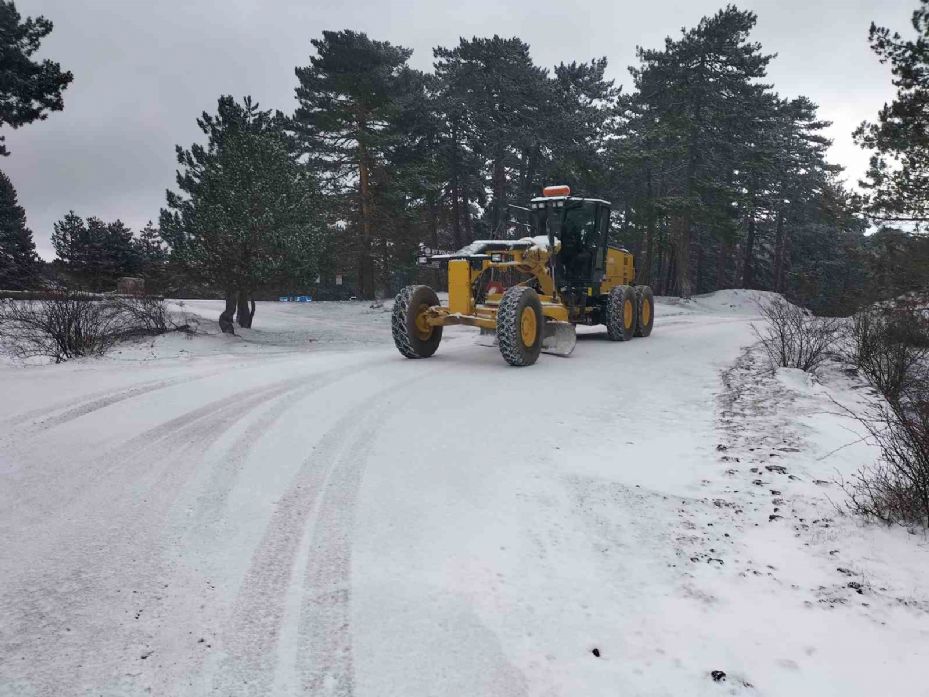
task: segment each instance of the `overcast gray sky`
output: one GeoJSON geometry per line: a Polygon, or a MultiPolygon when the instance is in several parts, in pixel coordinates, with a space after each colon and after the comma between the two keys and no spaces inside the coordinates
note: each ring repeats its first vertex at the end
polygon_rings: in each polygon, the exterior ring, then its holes
{"type": "MultiPolygon", "coordinates": [[[[53,258],[49,240],[53,223],[70,210],[111,220],[118,217],[135,229],[157,217],[167,187],[174,185],[174,144],[188,145],[201,136],[194,119],[204,110],[213,111],[219,94],[252,95],[264,106],[293,111],[294,66],[307,64],[311,40],[323,30],[351,28],[414,49],[412,65],[430,70],[434,45],[456,45],[459,36],[517,35],[530,44],[535,61],[543,66],[607,55],[615,81],[629,87],[627,67],[635,62],[635,46],[653,47],[726,4],[723,0],[589,0],[583,3],[560,0],[438,0],[419,2],[381,0],[17,0],[22,15],[45,15],[56,28],[43,45],[42,55],[56,59],[76,76],[65,95],[65,110],[16,131],[3,129],[12,154],[0,163],[14,182],[42,257],[53,258]]],[[[820,105],[820,116],[833,122],[831,160],[846,167],[851,182],[863,173],[868,157],[852,145],[850,133],[861,120],[870,119],[893,94],[888,67],[880,65],[866,43],[871,20],[905,32],[917,0],[762,0],[735,3],[759,15],[754,37],[768,51],[779,55],[770,65],[769,80],[785,98],[804,94],[820,105]]]]}

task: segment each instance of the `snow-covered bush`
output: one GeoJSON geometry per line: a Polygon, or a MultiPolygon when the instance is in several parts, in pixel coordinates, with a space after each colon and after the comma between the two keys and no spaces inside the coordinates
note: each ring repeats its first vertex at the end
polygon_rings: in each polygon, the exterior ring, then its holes
{"type": "Polygon", "coordinates": [[[776,297],[760,304],[760,311],[765,320],[762,327],[753,324],[754,331],[766,353],[775,367],[797,368],[807,372],[814,372],[832,352],[835,338],[839,327],[839,320],[835,318],[827,318],[814,316],[807,310],[780,297],[776,297]]]}
{"type": "Polygon", "coordinates": [[[40,300],[0,299],[0,343],[15,356],[20,358],[47,357],[58,363],[71,358],[103,354],[119,340],[133,336],[162,334],[171,329],[167,308],[163,300],[147,297],[105,297],[79,293],[62,292],[49,294],[40,300]]]}

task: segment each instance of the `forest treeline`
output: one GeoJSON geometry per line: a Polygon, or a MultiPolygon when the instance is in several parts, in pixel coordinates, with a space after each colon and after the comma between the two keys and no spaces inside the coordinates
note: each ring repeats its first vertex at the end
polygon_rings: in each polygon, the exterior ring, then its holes
{"type": "MultiPolygon", "coordinates": [[[[776,290],[823,313],[848,313],[863,303],[924,287],[929,279],[929,242],[919,234],[927,216],[925,166],[929,164],[925,108],[929,24],[924,0],[913,16],[914,41],[871,25],[871,47],[892,69],[899,98],[856,131],[857,142],[874,153],[868,175],[856,194],[843,181],[841,168],[827,159],[828,140],[816,104],[802,96],[780,95],[766,77],[773,56],[751,37],[756,15],[730,5],[655,48],[640,48],[623,88],[610,79],[605,57],[544,67],[534,63],[529,45],[517,38],[462,38],[456,46],[434,48],[431,72],[410,66],[411,50],[351,30],[322,32],[306,65],[296,67],[295,107],[291,113],[263,109],[249,98],[219,97],[216,111],[198,118],[203,142],[177,149],[178,175],[157,223],[134,235],[121,224],[68,214],[55,226],[56,274],[68,282],[100,290],[120,275],[143,275],[162,292],[198,289],[226,295],[228,313],[236,309],[240,324],[251,324],[249,301],[256,293],[312,292],[325,297],[339,276],[342,291],[367,298],[390,294],[417,277],[416,252],[420,244],[442,249],[457,249],[474,239],[524,236],[523,206],[547,184],[568,184],[576,194],[612,201],[612,239],[636,254],[638,282],[651,284],[658,293],[684,296],[732,287],[776,290]]],[[[11,183],[0,178],[2,211],[17,209],[11,183]]],[[[16,279],[3,263],[0,288],[30,283],[21,272],[16,279]]],[[[18,225],[9,212],[2,212],[4,229],[18,225]]]]}

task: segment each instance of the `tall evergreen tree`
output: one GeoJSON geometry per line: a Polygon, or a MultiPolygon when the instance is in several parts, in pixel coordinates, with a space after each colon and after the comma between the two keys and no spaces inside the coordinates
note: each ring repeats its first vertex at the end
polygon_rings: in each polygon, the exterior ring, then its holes
{"type": "Polygon", "coordinates": [[[830,124],[818,118],[816,105],[804,96],[792,100],[780,102],[773,125],[776,146],[769,175],[769,207],[768,216],[773,225],[773,241],[771,274],[765,283],[767,287],[779,292],[790,292],[793,231],[802,227],[812,219],[819,218],[840,229],[856,227],[842,197],[836,198],[834,193],[839,187],[834,178],[842,169],[827,162],[826,155],[830,141],[821,132],[830,124]],[[840,201],[840,212],[828,202],[840,201]],[[835,211],[835,215],[821,217],[819,213],[835,211]]]}
{"type": "Polygon", "coordinates": [[[168,258],[168,251],[161,236],[159,228],[149,221],[146,225],[139,233],[136,243],[137,252],[142,261],[144,268],[166,264],[168,258]]]}
{"type": "Polygon", "coordinates": [[[452,49],[439,47],[434,50],[436,75],[446,84],[445,97],[449,102],[450,120],[458,126],[453,136],[462,144],[454,150],[456,154],[466,152],[477,156],[482,170],[489,174],[489,203],[485,219],[489,235],[500,236],[508,219],[507,202],[515,198],[519,188],[521,168],[524,181],[534,177],[534,173],[521,167],[541,147],[540,142],[546,137],[544,123],[552,95],[546,71],[534,64],[529,53],[529,46],[516,37],[507,39],[496,36],[489,38],[461,39],[458,46],[452,49]]]}
{"type": "Polygon", "coordinates": [[[609,184],[609,175],[604,155],[608,141],[614,134],[616,113],[620,91],[611,80],[606,79],[607,59],[599,58],[586,63],[558,64],[548,85],[552,95],[548,105],[543,105],[541,111],[548,118],[537,126],[538,143],[525,157],[523,196],[538,195],[539,184],[563,182],[572,182],[579,191],[592,195],[602,195],[609,184]],[[533,161],[532,154],[537,157],[537,165],[533,161]]]}
{"type": "Polygon", "coordinates": [[[16,192],[10,180],[5,173],[0,172],[0,289],[21,290],[30,288],[36,283],[38,260],[31,230],[26,227],[26,217],[24,209],[18,204],[16,192]]]}
{"type": "Polygon", "coordinates": [[[52,243],[56,253],[56,262],[71,280],[87,290],[98,292],[114,287],[117,277],[134,275],[140,271],[140,259],[131,230],[120,219],[109,223],[95,217],[89,217],[85,220],[71,210],[63,219],[53,225],[52,243]]]}
{"type": "Polygon", "coordinates": [[[150,220],[133,240],[132,245],[139,273],[145,281],[145,288],[147,292],[163,292],[166,280],[169,251],[164,242],[158,227],[150,220]]]}
{"type": "Polygon", "coordinates": [[[340,199],[352,241],[349,248],[355,254],[358,292],[362,297],[373,298],[375,286],[375,250],[378,246],[375,204],[372,192],[372,173],[384,164],[385,152],[395,131],[391,127],[398,114],[398,98],[412,50],[371,39],[365,34],[346,30],[337,32],[325,31],[322,38],[311,40],[318,54],[310,57],[309,65],[296,68],[298,107],[295,114],[295,129],[312,164],[321,175],[328,191],[340,199]]]}
{"type": "Polygon", "coordinates": [[[860,184],[866,191],[865,206],[868,214],[877,220],[908,221],[924,228],[929,221],[929,0],[921,0],[920,7],[913,13],[911,22],[916,34],[915,39],[905,39],[889,29],[871,24],[869,35],[871,46],[882,62],[890,64],[897,95],[892,103],[881,108],[876,123],[863,122],[854,133],[855,141],[863,148],[874,151],[866,177],[860,184]]]}
{"type": "Polygon", "coordinates": [[[305,274],[312,274],[319,213],[314,197],[317,187],[307,168],[298,162],[282,129],[282,117],[262,110],[247,97],[240,105],[230,97],[221,97],[216,116],[204,113],[197,123],[206,135],[208,144],[176,149],[180,168],[176,181],[181,193],[167,192],[168,207],[162,210],[160,220],[161,236],[170,244],[172,257],[199,279],[226,292],[226,308],[219,320],[224,332],[233,332],[233,313],[241,327],[250,327],[255,311],[253,292],[299,267],[305,274]]]}
{"type": "Polygon", "coordinates": [[[639,98],[649,106],[638,106],[651,118],[649,141],[680,161],[680,170],[668,180],[663,205],[672,212],[670,220],[671,247],[668,268],[672,286],[666,289],[689,297],[693,286],[690,267],[691,248],[698,225],[712,222],[712,208],[707,207],[708,201],[726,199],[725,191],[734,189],[734,182],[730,180],[731,148],[741,137],[745,119],[749,119],[765,86],[756,82],[764,76],[771,56],[762,53],[760,44],[748,41],[748,35],[757,20],[754,14],[729,6],[713,16],[702,19],[696,28],[684,31],[679,40],[666,39],[664,50],[638,49],[641,66],[632,70],[639,98]]]}
{"type": "MultiPolygon", "coordinates": [[[[42,41],[53,29],[52,23],[42,16],[23,19],[12,0],[0,0],[0,95],[0,126],[7,125],[15,128],[45,118],[48,111],[57,111],[63,108],[62,92],[73,79],[72,73],[61,71],[59,64],[48,59],[38,62],[31,57],[39,50],[42,41]]],[[[0,155],[9,155],[4,143],[4,138],[0,135],[0,155]]]]}

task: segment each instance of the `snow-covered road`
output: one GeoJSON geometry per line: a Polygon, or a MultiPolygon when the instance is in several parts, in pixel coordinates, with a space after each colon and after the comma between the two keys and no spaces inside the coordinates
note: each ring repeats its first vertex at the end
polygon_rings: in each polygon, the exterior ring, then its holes
{"type": "MultiPolygon", "coordinates": [[[[720,458],[722,373],[751,341],[752,304],[739,294],[720,294],[685,305],[660,304],[653,336],[624,344],[608,342],[602,331],[585,330],[571,359],[543,356],[534,368],[510,369],[495,350],[474,345],[471,331],[455,327],[429,361],[405,361],[390,344],[389,314],[357,304],[260,305],[255,330],[242,337],[166,337],[100,360],[30,368],[0,367],[0,695],[356,695],[361,697],[577,695],[860,694],[873,684],[852,650],[847,667],[836,652],[813,655],[830,635],[867,629],[869,619],[803,606],[803,591],[746,584],[737,557],[753,552],[752,527],[712,497],[743,490],[720,458]],[[819,637],[784,637],[803,611],[819,637]],[[730,673],[724,685],[709,678],[715,668],[730,673]],[[708,548],[707,530],[722,548],[708,548]]],[[[926,645],[909,646],[910,653],[884,669],[902,671],[927,659],[926,645]]],[[[919,636],[924,610],[907,616],[907,637],[919,636]]],[[[210,302],[187,306],[212,317],[210,302]]],[[[913,684],[905,673],[895,686],[913,684]]]]}

